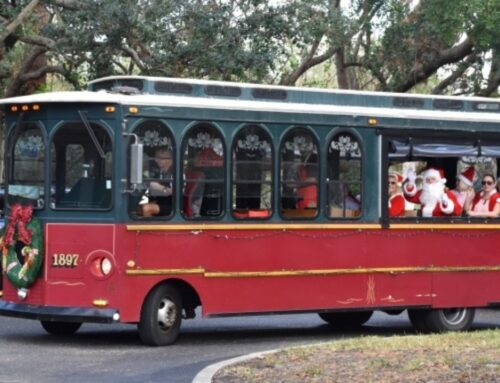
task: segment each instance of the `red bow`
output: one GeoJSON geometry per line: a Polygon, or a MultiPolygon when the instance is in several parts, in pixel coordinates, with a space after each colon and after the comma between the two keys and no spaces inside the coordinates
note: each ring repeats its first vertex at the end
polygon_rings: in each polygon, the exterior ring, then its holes
{"type": "Polygon", "coordinates": [[[33,206],[21,206],[20,204],[16,204],[12,206],[9,218],[7,227],[5,232],[3,241],[5,245],[12,245],[14,242],[14,238],[16,226],[18,230],[17,233],[18,238],[16,239],[27,245],[31,244],[32,236],[32,232],[27,228],[27,224],[31,221],[33,210],[33,206]]]}

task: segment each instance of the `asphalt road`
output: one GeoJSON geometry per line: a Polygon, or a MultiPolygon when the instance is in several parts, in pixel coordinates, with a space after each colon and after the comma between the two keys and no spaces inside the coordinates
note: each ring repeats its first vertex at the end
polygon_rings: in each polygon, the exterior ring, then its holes
{"type": "MultiPolygon", "coordinates": [[[[180,338],[175,345],[161,348],[151,348],[141,344],[135,326],[121,325],[98,325],[84,324],[76,335],[66,338],[59,338],[47,335],[37,321],[0,317],[0,383],[59,383],[102,382],[107,383],[190,382],[198,372],[209,364],[253,352],[295,345],[326,341],[346,336],[375,335],[387,336],[412,333],[406,314],[395,316],[378,313],[360,331],[349,334],[336,332],[313,314],[301,315],[259,316],[233,318],[199,319],[184,321],[180,338]]],[[[500,311],[482,311],[477,314],[473,329],[500,328],[500,311]]]]}

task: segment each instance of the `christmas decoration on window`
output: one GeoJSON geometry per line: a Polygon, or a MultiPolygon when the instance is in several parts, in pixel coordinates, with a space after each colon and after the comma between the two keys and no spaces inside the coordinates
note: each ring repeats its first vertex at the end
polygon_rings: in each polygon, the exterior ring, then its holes
{"type": "Polygon", "coordinates": [[[338,151],[341,157],[361,157],[361,151],[358,143],[355,139],[351,141],[351,137],[347,135],[340,135],[337,139],[331,142],[331,149],[338,151]]]}

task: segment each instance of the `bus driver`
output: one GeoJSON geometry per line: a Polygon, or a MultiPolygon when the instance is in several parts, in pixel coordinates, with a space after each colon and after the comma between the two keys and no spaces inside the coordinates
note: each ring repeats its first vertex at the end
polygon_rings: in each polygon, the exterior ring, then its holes
{"type": "Polygon", "coordinates": [[[154,216],[169,216],[172,210],[172,186],[173,174],[172,176],[173,155],[172,150],[166,147],[159,147],[155,149],[154,156],[154,161],[151,169],[147,175],[150,180],[148,186],[148,200],[145,202],[140,204],[139,209],[143,216],[147,217],[154,216]]]}

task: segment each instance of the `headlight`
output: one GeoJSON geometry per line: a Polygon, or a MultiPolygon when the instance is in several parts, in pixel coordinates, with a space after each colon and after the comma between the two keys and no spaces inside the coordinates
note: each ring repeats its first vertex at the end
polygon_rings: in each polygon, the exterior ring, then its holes
{"type": "Polygon", "coordinates": [[[102,273],[107,276],[108,275],[111,273],[112,269],[112,265],[111,261],[107,258],[103,258],[101,261],[101,265],[100,265],[102,273]]]}
{"type": "Polygon", "coordinates": [[[88,270],[90,271],[91,275],[99,279],[104,279],[108,277],[113,273],[115,264],[111,254],[104,252],[99,251],[93,254],[88,258],[87,263],[88,270]]]}

